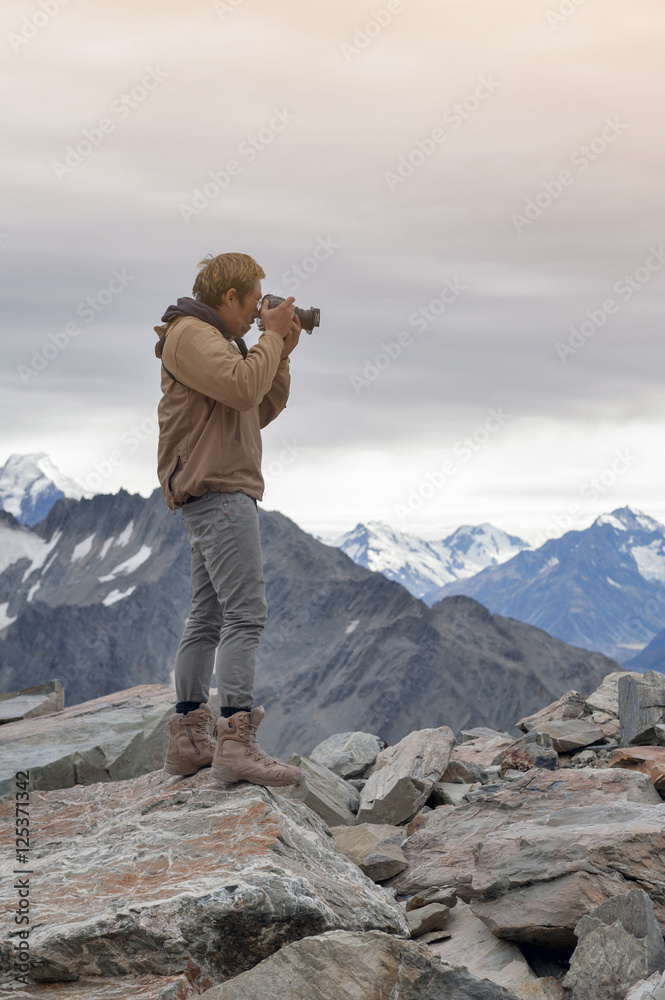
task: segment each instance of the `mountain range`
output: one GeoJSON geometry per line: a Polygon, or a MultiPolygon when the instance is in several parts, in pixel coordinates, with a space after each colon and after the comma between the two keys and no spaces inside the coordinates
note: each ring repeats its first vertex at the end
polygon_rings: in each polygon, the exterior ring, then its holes
{"type": "MultiPolygon", "coordinates": [[[[281,755],[298,748],[304,753],[332,732],[367,729],[392,744],[414,729],[448,725],[456,731],[479,723],[504,728],[570,689],[590,691],[618,664],[600,654],[573,647],[527,624],[489,613],[482,605],[465,596],[448,597],[430,608],[399,584],[356,564],[337,548],[324,545],[281,514],[260,509],[260,523],[270,617],[258,651],[256,694],[268,711],[261,730],[270,749],[281,755]]],[[[68,705],[143,683],[169,682],[175,652],[191,602],[190,555],[181,517],[171,514],[157,489],[148,499],[123,492],[80,500],[60,499],[43,521],[31,529],[6,512],[0,514],[0,690],[15,690],[59,676],[64,683],[68,705]]]]}
{"type": "Polygon", "coordinates": [[[45,518],[56,501],[64,497],[79,499],[86,495],[84,488],[76,481],[62,474],[45,452],[26,455],[12,454],[0,471],[0,509],[9,512],[23,524],[35,525],[45,518]]]}

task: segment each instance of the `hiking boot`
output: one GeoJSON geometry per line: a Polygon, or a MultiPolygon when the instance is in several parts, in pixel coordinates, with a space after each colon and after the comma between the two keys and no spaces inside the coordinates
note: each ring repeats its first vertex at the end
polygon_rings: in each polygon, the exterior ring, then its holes
{"type": "Polygon", "coordinates": [[[186,714],[173,714],[165,728],[170,734],[164,767],[164,771],[171,775],[188,776],[194,774],[201,768],[211,765],[215,753],[216,743],[210,736],[209,724],[214,721],[214,715],[207,704],[202,704],[199,708],[186,714]]]}
{"type": "Polygon", "coordinates": [[[257,729],[265,715],[263,706],[253,708],[250,712],[244,711],[236,712],[229,720],[221,717],[217,721],[214,732],[217,737],[217,745],[211,771],[212,779],[227,782],[236,782],[244,780],[263,786],[283,786],[297,783],[303,778],[300,768],[286,764],[268,755],[259,747],[256,736],[257,729]]]}

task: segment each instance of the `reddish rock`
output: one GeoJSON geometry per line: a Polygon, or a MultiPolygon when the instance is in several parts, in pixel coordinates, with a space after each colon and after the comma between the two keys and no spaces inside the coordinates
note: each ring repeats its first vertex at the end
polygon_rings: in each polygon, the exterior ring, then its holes
{"type": "Polygon", "coordinates": [[[608,760],[608,768],[620,768],[637,771],[647,774],[656,789],[665,793],[665,747],[631,747],[614,750],[608,760]]]}

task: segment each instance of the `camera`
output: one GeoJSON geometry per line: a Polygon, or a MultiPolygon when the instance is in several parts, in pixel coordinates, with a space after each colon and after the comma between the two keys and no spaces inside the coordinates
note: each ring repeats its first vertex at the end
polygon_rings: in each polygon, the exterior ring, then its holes
{"type": "MultiPolygon", "coordinates": [[[[294,311],[300,321],[302,329],[310,335],[314,328],[320,326],[320,309],[312,307],[306,310],[298,307],[294,307],[294,311]]],[[[263,297],[259,307],[259,313],[265,303],[270,309],[275,308],[286,300],[276,295],[268,294],[263,297]]],[[[258,329],[262,331],[265,329],[262,319],[258,318],[258,329]]]]}

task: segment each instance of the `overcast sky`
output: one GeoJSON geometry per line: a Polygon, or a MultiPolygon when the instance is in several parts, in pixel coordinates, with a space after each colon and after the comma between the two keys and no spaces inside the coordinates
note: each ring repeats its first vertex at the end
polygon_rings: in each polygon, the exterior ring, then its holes
{"type": "Polygon", "coordinates": [[[321,325],[292,356],[292,393],[287,409],[265,433],[266,507],[280,510],[310,530],[337,531],[374,518],[427,537],[441,537],[462,523],[490,522],[533,541],[588,525],[598,513],[629,504],[665,521],[662,314],[665,268],[663,128],[665,7],[654,0],[377,0],[373,2],[270,0],[6,0],[0,13],[4,94],[2,161],[6,188],[0,242],[3,278],[1,464],[14,452],[46,451],[63,471],[101,492],[154,490],[159,371],[152,329],[168,304],[191,292],[197,261],[209,252],[242,251],[254,255],[266,269],[263,291],[278,291],[321,309],[321,325]]]}

